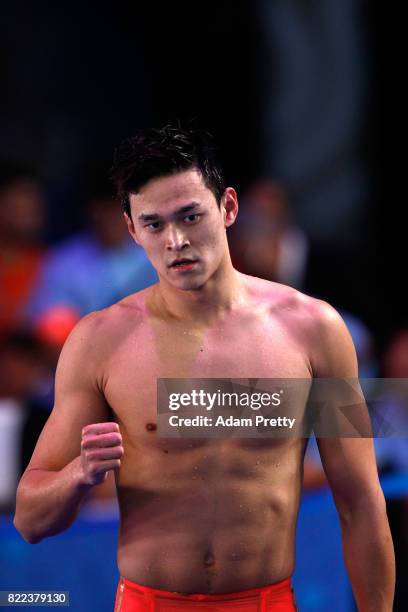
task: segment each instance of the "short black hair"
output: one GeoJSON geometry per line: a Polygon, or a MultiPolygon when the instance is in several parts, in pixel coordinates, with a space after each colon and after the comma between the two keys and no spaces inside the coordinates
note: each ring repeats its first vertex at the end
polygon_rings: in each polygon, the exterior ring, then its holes
{"type": "Polygon", "coordinates": [[[139,130],[136,135],[123,141],[115,150],[111,176],[117,190],[119,198],[126,213],[131,217],[129,195],[136,192],[151,179],[174,174],[191,169],[196,169],[201,174],[205,184],[213,193],[219,206],[226,187],[224,176],[221,168],[218,162],[216,152],[211,135],[204,130],[184,128],[177,124],[168,124],[161,128],[151,128],[139,130]]]}

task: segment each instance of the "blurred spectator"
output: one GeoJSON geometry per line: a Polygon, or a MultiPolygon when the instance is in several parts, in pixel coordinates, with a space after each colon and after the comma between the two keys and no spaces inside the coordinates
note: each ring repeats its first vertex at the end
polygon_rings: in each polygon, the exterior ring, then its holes
{"type": "Polygon", "coordinates": [[[408,378],[408,329],[403,329],[391,341],[385,353],[384,360],[384,376],[392,378],[408,378]]]}
{"type": "Polygon", "coordinates": [[[236,226],[231,234],[231,244],[234,264],[241,271],[251,275],[286,284],[298,288],[303,286],[308,250],[308,241],[304,232],[291,221],[286,192],[283,186],[277,182],[270,179],[260,179],[253,182],[242,199],[242,208],[238,217],[236,226]]]}
{"type": "MultiPolygon", "coordinates": [[[[408,442],[406,438],[398,437],[398,431],[406,431],[406,421],[408,417],[407,406],[407,398],[402,396],[397,388],[392,392],[390,385],[386,396],[382,396],[380,406],[391,426],[397,433],[397,437],[383,437],[375,439],[375,448],[379,469],[383,472],[408,471],[408,442]]],[[[408,378],[408,330],[402,330],[392,339],[384,354],[383,363],[383,374],[385,378],[408,378]]]]}
{"type": "Polygon", "coordinates": [[[32,172],[22,164],[11,162],[0,162],[0,335],[14,328],[21,318],[22,312],[31,290],[36,279],[39,267],[44,251],[39,241],[39,237],[43,228],[44,214],[44,206],[43,197],[37,182],[32,172]]]}
{"type": "Polygon", "coordinates": [[[29,409],[27,399],[34,387],[37,379],[41,376],[41,363],[37,344],[32,336],[20,333],[15,333],[4,338],[0,345],[0,508],[9,510],[14,504],[15,490],[22,466],[21,461],[22,455],[21,438],[25,420],[29,409]]]}
{"type": "Polygon", "coordinates": [[[371,332],[363,321],[355,315],[341,309],[339,309],[339,313],[344,321],[352,338],[356,352],[358,363],[358,368],[359,378],[372,378],[378,375],[378,365],[375,354],[375,346],[374,339],[371,332]]]}
{"type": "Polygon", "coordinates": [[[120,211],[120,206],[107,186],[103,185],[91,197],[88,209],[90,225],[89,229],[78,233],[53,249],[42,266],[40,280],[33,293],[27,312],[28,319],[37,326],[41,324],[41,320],[57,307],[70,308],[73,321],[88,313],[108,306],[128,295],[156,282],[157,276],[142,248],[137,246],[129,236],[126,225],[120,211]]]}

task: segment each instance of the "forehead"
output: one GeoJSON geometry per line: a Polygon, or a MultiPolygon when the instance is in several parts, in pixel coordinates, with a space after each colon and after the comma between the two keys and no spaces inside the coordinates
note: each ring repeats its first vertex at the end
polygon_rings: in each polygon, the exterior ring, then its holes
{"type": "Polygon", "coordinates": [[[197,170],[192,169],[172,175],[155,178],[146,183],[137,194],[130,194],[130,203],[133,210],[138,213],[149,211],[150,212],[160,212],[188,204],[194,201],[201,203],[215,201],[215,198],[211,191],[207,188],[201,175],[197,170]]]}

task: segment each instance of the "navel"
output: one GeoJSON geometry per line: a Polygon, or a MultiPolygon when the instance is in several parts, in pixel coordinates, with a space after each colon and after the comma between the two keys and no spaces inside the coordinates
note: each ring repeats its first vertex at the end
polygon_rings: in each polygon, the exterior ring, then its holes
{"type": "Polygon", "coordinates": [[[203,561],[205,566],[207,567],[211,567],[215,565],[215,563],[216,563],[214,554],[210,551],[207,551],[204,557],[204,559],[203,561]]]}
{"type": "Polygon", "coordinates": [[[151,431],[156,431],[157,427],[158,426],[154,423],[147,423],[146,426],[146,430],[150,432],[151,431]]]}

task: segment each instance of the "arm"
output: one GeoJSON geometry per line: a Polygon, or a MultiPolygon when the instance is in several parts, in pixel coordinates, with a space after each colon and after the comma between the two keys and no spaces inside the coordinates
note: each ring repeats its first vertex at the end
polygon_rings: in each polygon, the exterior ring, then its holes
{"type": "Polygon", "coordinates": [[[123,449],[118,424],[107,421],[109,417],[108,407],[98,385],[100,356],[96,353],[94,332],[96,325],[95,316],[90,316],[82,320],[72,333],[64,346],[57,369],[55,391],[55,405],[35,448],[31,461],[22,477],[17,492],[14,525],[28,542],[35,543],[47,536],[53,535],[67,528],[77,516],[80,505],[90,488],[104,481],[108,471],[119,467],[123,449]]]}
{"type": "MultiPolygon", "coordinates": [[[[324,469],[331,488],[340,519],[342,534],[344,559],[351,582],[359,612],[392,612],[395,577],[395,565],[393,545],[388,522],[384,497],[379,482],[372,438],[351,438],[319,438],[317,441],[324,469]]],[[[329,305],[321,303],[319,308],[317,328],[313,354],[311,360],[314,377],[358,378],[358,369],[354,347],[348,331],[339,315],[329,305]]]]}

